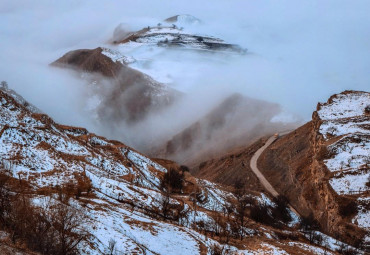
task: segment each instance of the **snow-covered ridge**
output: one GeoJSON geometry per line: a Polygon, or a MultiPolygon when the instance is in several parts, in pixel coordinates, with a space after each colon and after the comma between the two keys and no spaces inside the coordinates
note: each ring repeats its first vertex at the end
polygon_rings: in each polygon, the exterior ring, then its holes
{"type": "MultiPolygon", "coordinates": [[[[67,176],[73,172],[86,172],[99,173],[100,177],[104,176],[115,175],[123,177],[128,174],[133,178],[137,178],[139,183],[148,183],[159,185],[158,172],[164,172],[164,168],[122,144],[113,144],[109,141],[89,133],[84,129],[58,125],[45,115],[33,113],[24,106],[4,92],[0,91],[0,157],[2,165],[12,172],[14,176],[26,178],[37,187],[42,187],[52,185],[62,185],[71,180],[67,176]],[[147,168],[143,168],[143,164],[151,165],[152,169],[159,168],[154,172],[147,168]],[[124,155],[127,151],[131,153],[130,159],[124,155]],[[119,148],[125,148],[125,152],[119,148]]],[[[158,186],[151,186],[152,189],[158,189],[158,186]]]]}
{"type": "Polygon", "coordinates": [[[135,60],[134,58],[125,56],[119,52],[119,51],[107,48],[102,48],[102,52],[101,53],[106,56],[110,58],[113,62],[117,62],[117,61],[121,63],[122,64],[129,64],[135,62],[135,60]]]}
{"type": "Polygon", "coordinates": [[[28,102],[21,96],[13,90],[8,88],[7,84],[6,83],[0,85],[0,90],[6,93],[13,98],[20,104],[27,108],[30,111],[34,113],[42,113],[42,111],[33,105],[28,102]]]}
{"type": "Polygon", "coordinates": [[[365,106],[370,105],[370,93],[366,92],[350,91],[346,91],[342,93],[334,96],[329,99],[328,103],[323,104],[319,104],[318,108],[318,112],[320,119],[325,120],[334,120],[364,115],[365,106]]]}
{"type": "MultiPolygon", "coordinates": [[[[333,189],[340,195],[350,195],[359,197],[359,205],[363,199],[368,199],[367,195],[369,190],[370,174],[370,112],[366,109],[370,104],[370,93],[366,92],[352,91],[346,91],[340,94],[332,96],[327,103],[319,104],[317,113],[321,120],[321,124],[319,130],[327,144],[329,158],[324,160],[326,167],[332,174],[329,182],[333,189]]],[[[369,215],[369,213],[364,207],[360,207],[359,214],[354,218],[356,223],[361,227],[370,229],[369,221],[364,219],[364,215],[369,215]]]]}
{"type": "Polygon", "coordinates": [[[209,35],[193,34],[192,32],[185,30],[181,27],[180,28],[173,24],[172,26],[163,26],[159,24],[157,26],[151,27],[150,26],[128,36],[128,37],[116,43],[123,44],[131,42],[135,42],[146,45],[156,45],[162,47],[173,47],[197,50],[220,51],[232,51],[245,54],[246,50],[241,48],[237,45],[231,44],[226,42],[221,39],[209,35]]]}

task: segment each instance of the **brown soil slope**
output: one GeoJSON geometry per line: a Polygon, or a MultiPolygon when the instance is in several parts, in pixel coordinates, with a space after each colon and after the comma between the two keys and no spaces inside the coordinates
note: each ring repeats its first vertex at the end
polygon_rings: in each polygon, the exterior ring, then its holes
{"type": "Polygon", "coordinates": [[[91,50],[89,49],[77,50],[69,52],[50,65],[87,72],[93,75],[92,79],[92,83],[97,83],[101,88],[100,92],[101,102],[98,109],[98,115],[103,121],[118,122],[124,120],[133,121],[141,119],[151,110],[158,110],[171,104],[181,94],[154,80],[149,76],[129,67],[122,61],[114,61],[109,57],[103,54],[103,49],[99,47],[91,50]],[[105,83],[107,80],[109,85],[105,83]]]}
{"type": "Polygon", "coordinates": [[[250,190],[260,191],[264,191],[256,176],[253,173],[250,168],[249,162],[254,153],[261,147],[262,147],[266,140],[265,138],[261,138],[250,146],[241,149],[237,149],[227,154],[220,157],[209,160],[201,163],[196,167],[191,170],[192,174],[199,178],[207,179],[207,180],[228,186],[233,186],[237,181],[241,180],[246,183],[246,187],[250,190]]]}
{"type": "MultiPolygon", "coordinates": [[[[321,126],[324,122],[319,116],[318,111],[313,112],[313,120],[289,134],[281,138],[264,151],[258,162],[258,167],[279,193],[285,195],[301,215],[307,216],[311,213],[319,222],[324,231],[338,237],[347,242],[354,244],[358,243],[364,237],[366,230],[352,223],[351,219],[356,215],[356,205],[352,206],[354,210],[350,208],[351,203],[357,198],[350,195],[341,196],[334,190],[329,181],[333,176],[333,172],[329,171],[325,164],[327,159],[334,157],[334,153],[330,152],[337,141],[343,137],[343,135],[326,140],[322,134],[321,126]]],[[[329,105],[335,96],[328,100],[329,105]]],[[[349,92],[344,92],[338,96],[345,95],[349,92]]],[[[366,143],[360,139],[357,143],[366,143]]],[[[318,104],[318,110],[323,106],[318,104]]],[[[363,118],[359,116],[357,118],[363,118]]]]}

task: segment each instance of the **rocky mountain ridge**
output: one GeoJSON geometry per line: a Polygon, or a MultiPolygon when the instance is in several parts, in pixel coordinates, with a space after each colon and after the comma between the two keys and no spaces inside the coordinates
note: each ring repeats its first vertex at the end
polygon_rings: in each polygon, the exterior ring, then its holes
{"type": "Polygon", "coordinates": [[[287,196],[292,205],[303,215],[313,214],[326,232],[339,237],[348,242],[361,242],[369,245],[369,205],[368,201],[369,193],[368,181],[369,175],[369,116],[365,109],[370,103],[370,92],[346,91],[330,98],[327,103],[318,104],[317,111],[314,112],[312,121],[277,141],[267,149],[260,159],[259,164],[264,173],[279,192],[287,196]]]}

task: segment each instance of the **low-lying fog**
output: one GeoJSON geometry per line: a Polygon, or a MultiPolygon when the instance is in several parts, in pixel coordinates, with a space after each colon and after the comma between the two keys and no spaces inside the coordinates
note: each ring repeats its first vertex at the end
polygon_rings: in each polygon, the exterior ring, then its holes
{"type": "Polygon", "coordinates": [[[370,1],[348,1],[329,0],[325,1],[260,1],[246,0],[230,1],[224,0],[194,1],[105,1],[101,0],[83,1],[51,1],[47,0],[31,1],[18,1],[6,0],[0,2],[0,58],[0,80],[6,80],[11,88],[61,123],[87,127],[91,131],[116,139],[140,148],[140,144],[147,139],[168,139],[206,114],[228,95],[237,92],[249,97],[279,104],[283,112],[281,116],[289,120],[308,121],[318,101],[325,101],[331,95],[347,89],[369,91],[370,41],[370,1]],[[92,91],[88,91],[86,82],[68,71],[47,66],[52,62],[70,50],[108,45],[112,39],[115,28],[121,23],[125,29],[135,31],[148,26],[152,26],[175,14],[190,14],[200,19],[203,23],[185,28],[190,32],[215,36],[248,49],[247,55],[226,54],[204,54],[188,51],[159,52],[148,49],[126,53],[148,61],[137,62],[133,67],[147,72],[160,81],[169,82],[172,87],[185,93],[187,97],[178,104],[159,116],[154,114],[136,125],[111,125],[97,122],[94,115],[87,109],[86,102],[92,91]]]}

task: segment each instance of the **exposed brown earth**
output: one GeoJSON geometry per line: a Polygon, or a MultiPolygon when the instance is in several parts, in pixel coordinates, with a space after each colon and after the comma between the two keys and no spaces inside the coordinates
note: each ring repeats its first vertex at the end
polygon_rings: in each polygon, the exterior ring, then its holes
{"type": "Polygon", "coordinates": [[[104,121],[108,121],[115,123],[123,120],[134,121],[141,119],[149,112],[154,110],[158,110],[173,103],[180,94],[180,93],[157,82],[150,77],[118,61],[114,61],[110,58],[102,54],[103,49],[99,47],[91,50],[89,49],[77,50],[69,52],[51,64],[51,65],[90,73],[94,77],[90,77],[94,83],[100,85],[100,96],[102,101],[99,106],[98,111],[98,116],[104,121]],[[108,80],[109,87],[103,82],[108,80]]]}
{"type": "Polygon", "coordinates": [[[353,244],[364,237],[366,231],[351,223],[351,217],[343,217],[339,212],[339,207],[344,204],[348,203],[348,199],[337,194],[330,185],[328,181],[331,174],[323,163],[323,148],[329,145],[322,138],[318,131],[321,121],[318,116],[316,111],[313,115],[313,120],[289,134],[278,140],[268,148],[265,151],[261,156],[258,163],[259,168],[269,181],[279,193],[287,197],[294,208],[302,215],[307,216],[312,213],[319,222],[324,231],[345,241],[353,244]]]}
{"type": "Polygon", "coordinates": [[[98,48],[94,49],[83,49],[71,51],[67,53],[57,60],[50,65],[69,68],[76,68],[85,71],[89,72],[93,72],[99,73],[107,77],[117,77],[121,71],[124,66],[121,62],[114,62],[108,57],[102,54],[102,48],[98,48]]]}
{"type": "Polygon", "coordinates": [[[251,171],[250,167],[249,162],[254,153],[261,147],[262,147],[266,140],[266,138],[261,138],[255,142],[250,146],[243,148],[235,150],[223,156],[212,159],[201,163],[197,167],[192,168],[191,173],[197,177],[201,178],[224,185],[229,186],[233,186],[237,180],[241,180],[245,181],[248,189],[258,191],[263,191],[263,188],[253,172],[251,171]]]}

